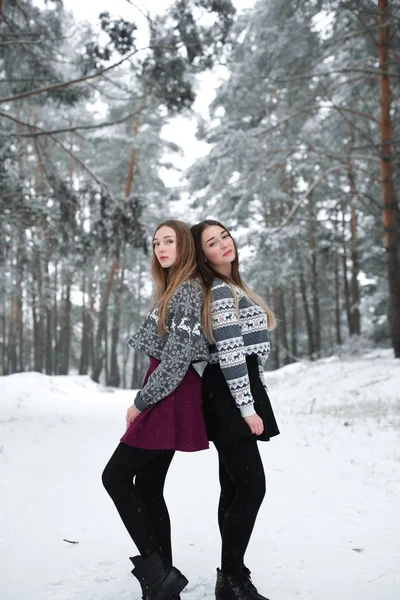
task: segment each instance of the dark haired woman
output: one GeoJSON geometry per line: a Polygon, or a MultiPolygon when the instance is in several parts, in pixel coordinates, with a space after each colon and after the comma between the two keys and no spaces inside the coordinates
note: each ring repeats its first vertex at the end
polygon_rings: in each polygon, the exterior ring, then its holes
{"type": "Polygon", "coordinates": [[[180,593],[187,584],[187,579],[172,564],[170,521],[163,494],[165,479],[175,451],[196,451],[209,448],[203,419],[201,401],[201,378],[192,366],[193,362],[208,360],[208,344],[201,331],[200,318],[202,294],[200,280],[195,276],[196,268],[194,243],[189,228],[183,222],[172,220],[160,224],[153,237],[153,256],[151,270],[156,285],[155,304],[129,343],[134,348],[145,352],[150,358],[150,367],[145,377],[143,387],[137,394],[133,404],[126,413],[127,429],[103,473],[103,483],[114,503],[127,530],[141,555],[130,558],[134,566],[132,572],[140,582],[145,600],[166,600],[180,593]]]}
{"type": "Polygon", "coordinates": [[[203,329],[210,342],[210,361],[203,374],[203,407],[208,436],[215,444],[219,458],[219,474],[221,490],[218,512],[218,520],[222,541],[221,569],[217,569],[216,600],[266,600],[257,590],[250,580],[250,572],[244,564],[244,557],[265,491],[265,475],[256,440],[268,440],[279,432],[263,379],[262,360],[268,358],[270,347],[268,329],[274,328],[275,320],[273,313],[257,295],[249,289],[240,276],[237,247],[228,230],[218,221],[205,220],[191,228],[195,243],[199,271],[203,280],[204,294],[202,314],[203,329]]]}

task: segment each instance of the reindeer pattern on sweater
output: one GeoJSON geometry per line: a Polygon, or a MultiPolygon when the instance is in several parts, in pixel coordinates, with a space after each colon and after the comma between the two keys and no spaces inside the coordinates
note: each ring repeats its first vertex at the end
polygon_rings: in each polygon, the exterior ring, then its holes
{"type": "Polygon", "coordinates": [[[151,405],[168,396],[180,383],[192,363],[209,360],[208,343],[201,329],[202,286],[198,278],[180,283],[169,303],[166,320],[166,333],[160,336],[157,332],[158,320],[158,310],[156,304],[149,312],[145,319],[136,332],[128,341],[131,347],[159,360],[160,364],[148,379],[146,384],[137,394],[134,403],[137,409],[142,412],[151,405]]]}

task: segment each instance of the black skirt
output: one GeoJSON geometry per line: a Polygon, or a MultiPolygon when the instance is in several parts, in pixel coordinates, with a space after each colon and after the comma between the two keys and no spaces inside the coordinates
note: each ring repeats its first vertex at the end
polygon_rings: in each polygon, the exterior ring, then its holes
{"type": "MultiPolygon", "coordinates": [[[[215,442],[223,442],[232,441],[252,434],[247,424],[236,405],[225,378],[220,367],[219,363],[208,364],[203,374],[203,386],[202,390],[204,415],[208,439],[215,442]]],[[[270,438],[279,434],[278,428],[270,401],[265,388],[260,378],[258,363],[258,357],[250,354],[246,359],[251,391],[254,401],[254,409],[263,421],[265,431],[256,439],[268,442],[270,438]]]]}

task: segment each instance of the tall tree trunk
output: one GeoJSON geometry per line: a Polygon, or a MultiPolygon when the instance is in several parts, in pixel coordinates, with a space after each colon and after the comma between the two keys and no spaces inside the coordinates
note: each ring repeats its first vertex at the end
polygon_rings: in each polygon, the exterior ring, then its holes
{"type": "Polygon", "coordinates": [[[307,295],[305,282],[304,275],[299,257],[297,256],[298,267],[299,271],[299,284],[303,305],[304,315],[307,333],[308,347],[308,354],[310,359],[314,359],[315,348],[314,344],[313,325],[307,295]]]}
{"type": "Polygon", "coordinates": [[[108,385],[115,387],[119,387],[120,385],[121,379],[118,362],[118,350],[119,342],[120,324],[121,314],[122,296],[124,280],[124,267],[120,271],[120,275],[117,288],[114,295],[115,300],[111,334],[111,345],[110,368],[110,372],[108,381],[108,385]]]}
{"type": "Polygon", "coordinates": [[[59,323],[58,304],[57,300],[58,284],[58,264],[55,260],[54,265],[54,290],[53,297],[52,316],[53,332],[54,346],[53,359],[52,363],[53,373],[57,373],[58,366],[59,362],[59,323]]]}
{"type": "Polygon", "coordinates": [[[342,345],[341,324],[341,310],[340,287],[340,265],[339,242],[340,238],[339,229],[339,224],[340,206],[338,202],[336,206],[334,226],[336,244],[335,242],[334,269],[335,300],[335,329],[336,345],[342,345]]]}
{"type": "MultiPolygon", "coordinates": [[[[128,362],[130,354],[130,349],[129,344],[125,343],[122,348],[123,359],[122,366],[122,386],[125,390],[127,387],[127,372],[128,362]]],[[[133,311],[129,310],[127,317],[128,318],[127,325],[127,331],[130,332],[132,324],[133,316],[133,311]]]]}
{"type": "Polygon", "coordinates": [[[309,236],[309,243],[311,251],[311,280],[312,302],[313,312],[314,318],[313,323],[314,341],[314,345],[316,356],[319,358],[321,350],[321,330],[318,283],[317,250],[315,230],[315,221],[313,195],[312,191],[308,197],[309,236]]]}
{"type": "MultiPolygon", "coordinates": [[[[0,290],[1,312],[1,374],[6,376],[7,372],[7,329],[6,325],[7,321],[7,314],[6,283],[5,278],[3,275],[0,279],[0,290]]],[[[0,272],[5,274],[6,268],[6,249],[5,245],[0,243],[0,272]]],[[[2,239],[4,239],[4,233],[0,222],[0,234],[2,239]]]]}
{"type": "MultiPolygon", "coordinates": [[[[281,364],[281,345],[282,347],[280,330],[281,328],[281,323],[279,323],[279,327],[277,328],[276,333],[274,337],[274,342],[272,345],[272,359],[274,368],[276,369],[280,368],[281,364]]],[[[272,287],[272,302],[273,310],[279,321],[280,321],[282,316],[281,299],[280,288],[276,287],[272,287]]]]}
{"type": "Polygon", "coordinates": [[[12,290],[10,311],[9,324],[8,350],[9,360],[9,365],[8,372],[14,373],[20,370],[22,349],[21,344],[22,308],[22,291],[24,264],[23,231],[17,230],[15,236],[14,263],[11,268],[14,272],[12,275],[12,290]]]}
{"type": "Polygon", "coordinates": [[[23,331],[23,293],[24,271],[24,267],[26,256],[24,242],[24,230],[22,229],[18,240],[19,248],[16,264],[17,274],[17,299],[16,297],[17,305],[18,320],[17,327],[17,332],[18,340],[17,338],[18,350],[18,361],[17,370],[21,373],[24,369],[24,354],[23,331]]]}
{"type": "Polygon", "coordinates": [[[85,375],[88,373],[90,356],[90,315],[88,310],[86,306],[86,277],[83,273],[82,280],[82,326],[81,351],[79,371],[79,375],[85,375]]]}
{"type": "MultiPolygon", "coordinates": [[[[348,175],[351,199],[351,219],[350,223],[351,239],[351,251],[352,267],[350,289],[351,295],[350,318],[350,335],[360,335],[360,312],[359,307],[360,297],[358,281],[359,270],[358,255],[358,225],[357,202],[357,192],[353,165],[350,159],[348,175]]],[[[354,125],[352,122],[350,136],[352,149],[355,144],[355,138],[354,125]]]]}
{"type": "Polygon", "coordinates": [[[53,366],[54,347],[53,346],[53,322],[51,304],[51,291],[48,260],[46,259],[44,266],[44,287],[45,291],[44,295],[46,300],[45,310],[46,322],[46,333],[45,356],[45,364],[46,374],[50,375],[54,373],[53,366]]]}
{"type": "Polygon", "coordinates": [[[63,375],[67,375],[69,371],[70,348],[71,340],[71,277],[69,273],[67,273],[63,287],[63,291],[59,313],[60,332],[59,341],[59,361],[58,374],[63,375]]]}
{"type": "Polygon", "coordinates": [[[34,362],[34,371],[43,372],[44,349],[45,345],[44,322],[44,308],[45,304],[44,300],[42,274],[42,268],[40,254],[38,249],[36,249],[34,272],[34,280],[36,284],[37,295],[34,295],[33,317],[34,323],[34,351],[35,355],[34,362]]]}
{"type": "Polygon", "coordinates": [[[343,274],[344,296],[344,300],[349,334],[352,335],[351,323],[351,311],[350,294],[350,290],[348,280],[347,254],[346,233],[346,228],[345,207],[342,201],[342,246],[343,250],[342,259],[343,274]]]}
{"type": "Polygon", "coordinates": [[[17,366],[18,362],[17,355],[17,340],[19,339],[18,332],[18,311],[17,300],[16,296],[15,289],[11,299],[10,316],[9,324],[8,345],[8,373],[13,373],[17,372],[17,366]]]}
{"type": "Polygon", "coordinates": [[[384,231],[384,244],[386,249],[389,293],[388,304],[388,318],[389,330],[395,357],[400,359],[400,268],[398,254],[398,232],[397,213],[393,187],[392,168],[392,150],[391,99],[390,81],[388,73],[390,65],[389,52],[388,0],[378,0],[379,14],[379,41],[378,46],[379,58],[380,108],[381,164],[382,215],[384,231]]]}
{"type": "Polygon", "coordinates": [[[294,278],[291,283],[291,307],[292,311],[291,316],[292,316],[291,323],[291,352],[293,361],[295,361],[297,356],[297,304],[296,287],[296,283],[294,278]]]}
{"type": "Polygon", "coordinates": [[[92,371],[95,365],[96,360],[95,355],[95,312],[96,290],[96,284],[92,281],[89,287],[89,315],[90,319],[89,324],[89,345],[90,365],[92,371]]]}
{"type": "Polygon", "coordinates": [[[279,326],[277,330],[277,336],[279,339],[281,350],[280,355],[282,355],[283,363],[285,366],[291,362],[288,353],[287,330],[286,316],[283,289],[279,286],[273,288],[273,299],[274,311],[276,314],[279,321],[279,326]]]}
{"type": "Polygon", "coordinates": [[[108,322],[108,309],[105,315],[104,339],[104,357],[105,375],[105,379],[106,385],[108,385],[109,377],[109,363],[108,359],[109,355],[109,345],[108,341],[109,337],[108,322]]]}
{"type": "Polygon", "coordinates": [[[335,254],[334,270],[335,286],[335,322],[336,342],[337,346],[342,344],[341,329],[341,322],[340,318],[341,314],[340,305],[340,283],[339,260],[339,256],[337,252],[335,254]]]}
{"type": "Polygon", "coordinates": [[[118,270],[119,262],[117,255],[114,259],[113,263],[106,285],[100,309],[98,328],[96,339],[95,356],[95,363],[92,372],[91,377],[93,381],[98,382],[103,367],[105,356],[103,348],[103,341],[105,334],[107,319],[107,312],[109,299],[115,274],[118,270]]]}
{"type": "MultiPolygon", "coordinates": [[[[134,326],[138,326],[141,319],[142,286],[141,282],[142,274],[142,266],[139,256],[137,261],[138,267],[137,285],[136,290],[134,307],[133,322],[134,326]]],[[[142,368],[141,353],[137,351],[133,351],[132,373],[131,382],[131,389],[136,389],[141,387],[142,381],[142,368]]]]}

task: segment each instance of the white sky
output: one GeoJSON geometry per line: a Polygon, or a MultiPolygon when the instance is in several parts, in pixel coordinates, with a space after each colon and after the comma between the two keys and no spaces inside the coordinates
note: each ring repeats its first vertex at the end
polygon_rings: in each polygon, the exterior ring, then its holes
{"type": "MultiPolygon", "coordinates": [[[[145,11],[149,10],[149,3],[142,0],[133,1],[123,0],[96,0],[95,4],[91,2],[86,2],[83,0],[64,0],[64,6],[74,12],[75,17],[79,20],[95,21],[99,13],[106,10],[113,14],[118,14],[124,18],[128,18],[134,15],[136,19],[138,12],[137,7],[145,11]]],[[[162,13],[168,6],[172,4],[172,0],[156,0],[151,3],[151,12],[155,12],[162,13]]],[[[254,6],[255,0],[232,0],[238,11],[254,6]]]]}
{"type": "MultiPolygon", "coordinates": [[[[196,123],[195,118],[189,118],[180,116],[173,119],[169,124],[164,127],[162,134],[164,138],[173,141],[182,147],[183,153],[181,157],[175,155],[166,157],[180,169],[185,170],[199,157],[204,156],[208,151],[208,144],[196,140],[196,123]]],[[[130,2],[126,0],[96,0],[96,4],[82,0],[64,0],[64,5],[67,10],[71,10],[77,20],[86,20],[93,23],[97,22],[99,13],[106,10],[112,15],[120,16],[126,19],[132,18],[140,25],[138,21],[139,9],[145,11],[149,9],[149,3],[142,0],[130,2]]],[[[206,72],[199,79],[199,88],[196,101],[192,109],[206,118],[208,114],[208,107],[215,95],[215,90],[218,84],[218,79],[214,73],[206,72]]],[[[182,183],[180,172],[163,169],[161,175],[166,185],[172,187],[182,183]]],[[[157,0],[152,2],[151,11],[161,13],[171,4],[173,0],[157,0]]],[[[239,12],[254,5],[255,0],[232,0],[235,6],[239,12]]],[[[143,17],[143,26],[145,22],[143,17]]]]}

